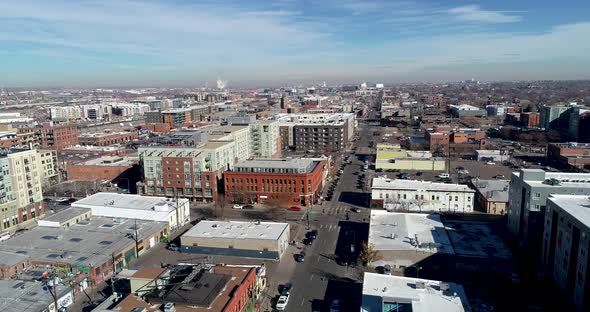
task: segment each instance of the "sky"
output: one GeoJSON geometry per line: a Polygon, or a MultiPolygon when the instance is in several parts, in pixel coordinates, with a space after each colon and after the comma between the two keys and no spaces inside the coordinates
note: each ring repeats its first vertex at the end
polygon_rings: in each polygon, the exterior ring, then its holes
{"type": "Polygon", "coordinates": [[[473,78],[484,81],[501,80],[590,79],[590,1],[584,0],[486,0],[482,1],[452,0],[429,1],[425,0],[245,0],[238,1],[212,0],[145,0],[141,1],[113,0],[90,1],[82,0],[19,0],[0,2],[0,84],[7,86],[35,87],[200,86],[213,85],[218,76],[229,81],[229,87],[276,85],[325,82],[329,84],[356,83],[363,81],[391,83],[465,80],[473,78]]]}

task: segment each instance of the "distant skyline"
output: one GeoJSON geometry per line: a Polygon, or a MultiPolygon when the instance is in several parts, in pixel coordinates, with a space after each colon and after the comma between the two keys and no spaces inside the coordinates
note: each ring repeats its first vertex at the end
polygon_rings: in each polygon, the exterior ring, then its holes
{"type": "Polygon", "coordinates": [[[590,1],[538,1],[528,0],[466,1],[359,0],[179,1],[144,1],[106,0],[100,1],[21,0],[0,2],[0,84],[9,87],[109,87],[126,86],[201,87],[207,80],[211,88],[218,76],[228,81],[228,88],[325,81],[329,84],[367,81],[387,83],[475,79],[482,80],[550,80],[590,78],[590,30],[590,1]]]}

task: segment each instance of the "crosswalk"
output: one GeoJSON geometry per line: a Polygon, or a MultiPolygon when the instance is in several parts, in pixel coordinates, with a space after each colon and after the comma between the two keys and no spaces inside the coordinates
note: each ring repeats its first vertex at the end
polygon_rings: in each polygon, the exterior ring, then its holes
{"type": "Polygon", "coordinates": [[[318,227],[321,229],[328,230],[334,230],[338,228],[338,225],[336,224],[322,224],[318,227]]]}
{"type": "Polygon", "coordinates": [[[346,210],[346,208],[342,207],[325,207],[327,208],[322,208],[321,213],[325,214],[326,215],[337,215],[345,212],[346,210]]]}

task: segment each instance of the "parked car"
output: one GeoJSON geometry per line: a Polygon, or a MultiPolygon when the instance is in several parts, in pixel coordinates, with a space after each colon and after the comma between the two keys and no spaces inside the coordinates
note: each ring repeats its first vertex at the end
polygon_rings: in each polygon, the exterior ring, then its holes
{"type": "Polygon", "coordinates": [[[176,251],[174,252],[180,251],[180,247],[175,244],[176,243],[170,243],[172,244],[168,244],[166,248],[171,251],[176,251]]]}
{"type": "Polygon", "coordinates": [[[281,295],[278,300],[276,304],[276,309],[280,311],[286,310],[285,309],[288,303],[289,295],[281,295]]]}
{"type": "Polygon", "coordinates": [[[243,209],[243,206],[239,204],[234,204],[232,208],[235,209],[243,209]]]}
{"type": "Polygon", "coordinates": [[[291,211],[300,211],[303,209],[300,207],[296,206],[292,206],[288,209],[291,211]]]}
{"type": "Polygon", "coordinates": [[[492,178],[497,179],[503,179],[506,177],[503,175],[496,175],[492,178]]]}
{"type": "Polygon", "coordinates": [[[254,206],[252,205],[245,205],[241,208],[244,209],[254,209],[254,206]]]}
{"type": "Polygon", "coordinates": [[[391,275],[392,272],[391,267],[391,266],[387,264],[383,266],[382,271],[383,269],[383,274],[386,275],[391,275]]]}
{"type": "Polygon", "coordinates": [[[494,165],[497,163],[493,162],[489,161],[491,162],[486,162],[487,165],[494,165]]]}
{"type": "Polygon", "coordinates": [[[312,244],[314,240],[310,238],[306,238],[303,240],[303,244],[306,245],[310,245],[312,244]]]}
{"type": "Polygon", "coordinates": [[[403,180],[408,179],[409,179],[410,175],[407,173],[400,173],[399,176],[400,179],[405,179],[403,180]]]}
{"type": "Polygon", "coordinates": [[[351,211],[356,213],[360,212],[360,209],[355,207],[356,208],[351,208],[351,211]]]}
{"type": "Polygon", "coordinates": [[[442,173],[438,175],[435,177],[442,179],[446,179],[450,178],[450,175],[447,173],[442,173]]]}
{"type": "Polygon", "coordinates": [[[335,299],[336,300],[333,300],[330,306],[330,312],[339,312],[339,300],[335,299]]]}
{"type": "Polygon", "coordinates": [[[290,295],[290,292],[292,288],[292,284],[290,283],[286,283],[284,284],[283,284],[280,290],[280,295],[282,295],[286,296],[290,295]]]}
{"type": "Polygon", "coordinates": [[[306,252],[302,251],[300,253],[296,255],[296,261],[299,262],[304,262],[305,260],[305,253],[306,252]]]}
{"type": "Polygon", "coordinates": [[[308,232],[307,231],[306,236],[308,238],[314,240],[317,238],[318,232],[317,230],[312,230],[308,232]]]}

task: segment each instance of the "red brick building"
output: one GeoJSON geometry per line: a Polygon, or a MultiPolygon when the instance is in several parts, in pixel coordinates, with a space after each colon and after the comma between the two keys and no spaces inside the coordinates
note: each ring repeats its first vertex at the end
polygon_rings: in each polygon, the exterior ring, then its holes
{"type": "Polygon", "coordinates": [[[116,144],[124,144],[131,141],[139,139],[137,132],[116,132],[112,133],[108,132],[106,133],[80,134],[79,138],[79,142],[81,145],[102,146],[106,146],[116,144]]]}
{"type": "Polygon", "coordinates": [[[20,128],[18,129],[16,146],[24,146],[31,145],[35,148],[41,148],[59,150],[71,146],[79,145],[78,132],[76,125],[54,125],[51,123],[44,123],[42,126],[33,128],[20,128]]]}
{"type": "Polygon", "coordinates": [[[521,123],[523,127],[531,128],[535,128],[539,127],[540,119],[540,113],[528,112],[526,113],[522,113],[520,114],[521,118],[521,123]]]}
{"type": "Polygon", "coordinates": [[[285,160],[251,160],[243,161],[234,166],[234,170],[224,172],[224,181],[226,200],[236,203],[257,203],[264,204],[275,203],[285,205],[311,205],[311,198],[315,202],[320,195],[323,187],[324,170],[328,170],[326,162],[307,159],[287,159],[285,160]]]}
{"type": "Polygon", "coordinates": [[[167,123],[150,123],[145,125],[144,126],[143,124],[142,129],[150,130],[149,131],[157,133],[167,133],[171,131],[170,125],[167,123]]]}
{"type": "Polygon", "coordinates": [[[126,157],[114,156],[104,156],[97,158],[78,162],[68,163],[65,166],[68,179],[72,180],[87,181],[101,181],[105,180],[112,181],[119,177],[123,173],[139,163],[138,159],[130,159],[126,157]]]}

